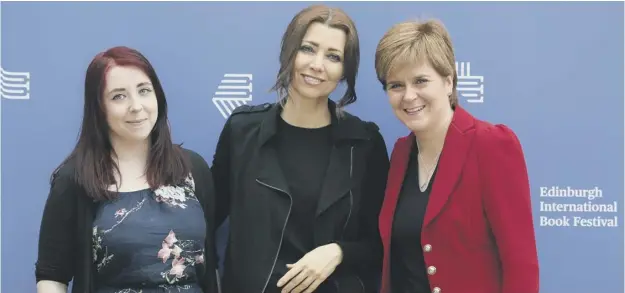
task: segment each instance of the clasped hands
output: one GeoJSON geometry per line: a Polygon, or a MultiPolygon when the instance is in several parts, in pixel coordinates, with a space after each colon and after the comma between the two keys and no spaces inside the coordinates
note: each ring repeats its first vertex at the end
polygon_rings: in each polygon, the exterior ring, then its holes
{"type": "Polygon", "coordinates": [[[338,265],[342,262],[343,254],[342,250],[338,244],[333,243],[317,247],[305,255],[299,261],[294,264],[287,264],[288,272],[278,281],[277,286],[282,288],[281,293],[311,293],[315,291],[319,285],[327,279],[334,271],[338,265]]]}

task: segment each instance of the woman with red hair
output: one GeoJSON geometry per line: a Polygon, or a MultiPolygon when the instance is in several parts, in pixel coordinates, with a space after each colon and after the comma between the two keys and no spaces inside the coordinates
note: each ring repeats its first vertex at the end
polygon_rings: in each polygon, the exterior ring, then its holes
{"type": "Polygon", "coordinates": [[[156,73],[149,61],[138,51],[124,47],[115,47],[97,55],[88,67],[85,82],[84,109],[81,131],[76,147],[52,175],[50,192],[45,207],[41,224],[36,275],[38,293],[66,293],[68,283],[73,280],[72,293],[95,293],[170,292],[201,293],[217,292],[213,220],[214,195],[211,171],[203,158],[196,153],[173,143],[168,124],[166,98],[156,73]]]}

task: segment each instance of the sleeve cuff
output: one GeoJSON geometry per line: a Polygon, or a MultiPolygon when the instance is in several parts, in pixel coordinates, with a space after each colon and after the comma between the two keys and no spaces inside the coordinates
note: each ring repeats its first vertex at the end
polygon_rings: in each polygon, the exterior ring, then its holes
{"type": "Polygon", "coordinates": [[[360,243],[346,242],[339,241],[335,243],[341,248],[342,254],[342,262],[341,264],[348,266],[352,266],[356,263],[358,263],[357,259],[359,254],[359,252],[358,254],[360,243]]]}

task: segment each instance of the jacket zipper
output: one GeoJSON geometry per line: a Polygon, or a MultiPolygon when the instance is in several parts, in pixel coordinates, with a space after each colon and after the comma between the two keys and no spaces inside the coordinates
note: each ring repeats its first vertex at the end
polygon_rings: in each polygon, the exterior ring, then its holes
{"type": "MultiPolygon", "coordinates": [[[[353,195],[352,190],[350,187],[349,193],[350,207],[347,219],[346,219],[341,237],[341,239],[344,239],[344,237],[346,230],[348,224],[351,217],[353,206],[353,195]]],[[[350,184],[352,183],[353,171],[353,154],[354,146],[351,146],[350,151],[350,184]]]]}
{"type": "Polygon", "coordinates": [[[283,225],[281,236],[278,248],[276,253],[274,259],[271,271],[270,271],[265,284],[262,291],[259,293],[261,293],[265,292],[272,274],[275,268],[283,240],[285,231],[291,211],[292,207],[292,201],[293,203],[292,197],[290,194],[285,191],[275,187],[256,179],[256,181],[260,184],[272,189],[282,192],[288,196],[290,200],[289,210],[288,211],[287,216],[283,225]]]}
{"type": "Polygon", "coordinates": [[[222,293],[221,287],[220,276],[218,269],[215,269],[216,279],[218,293],[222,293]]]}

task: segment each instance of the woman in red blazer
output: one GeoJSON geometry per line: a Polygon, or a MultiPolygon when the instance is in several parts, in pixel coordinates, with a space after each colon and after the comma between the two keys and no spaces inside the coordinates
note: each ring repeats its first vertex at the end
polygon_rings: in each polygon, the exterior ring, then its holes
{"type": "Polygon", "coordinates": [[[457,104],[455,57],[449,34],[440,22],[433,20],[426,22],[406,22],[393,26],[378,43],[375,60],[376,72],[395,114],[410,130],[410,134],[397,140],[391,156],[391,165],[384,203],[380,216],[379,226],[384,246],[382,293],[538,293],[539,273],[527,170],[521,145],[515,134],[507,126],[478,120],[457,104]]]}

